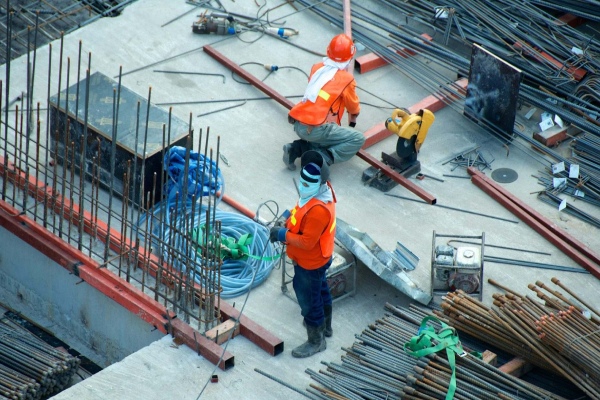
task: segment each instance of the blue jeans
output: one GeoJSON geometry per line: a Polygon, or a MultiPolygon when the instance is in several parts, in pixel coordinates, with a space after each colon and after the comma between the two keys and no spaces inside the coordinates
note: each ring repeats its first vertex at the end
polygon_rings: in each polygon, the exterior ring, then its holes
{"type": "Polygon", "coordinates": [[[331,258],[325,265],[315,270],[307,270],[298,265],[294,264],[294,275],[292,283],[295,291],[298,302],[301,308],[301,314],[304,318],[306,324],[312,326],[321,326],[324,322],[324,305],[332,305],[332,299],[326,277],[326,273],[332,262],[331,258]]]}

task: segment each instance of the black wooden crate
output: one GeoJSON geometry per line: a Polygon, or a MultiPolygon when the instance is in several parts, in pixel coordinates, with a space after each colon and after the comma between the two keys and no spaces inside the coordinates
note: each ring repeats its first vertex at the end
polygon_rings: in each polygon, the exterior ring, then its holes
{"type": "MultiPolygon", "coordinates": [[[[123,178],[129,167],[135,181],[130,181],[129,198],[139,204],[145,204],[140,199],[142,172],[144,173],[144,200],[153,187],[154,176],[156,172],[157,186],[154,201],[159,201],[161,197],[161,172],[164,154],[170,146],[186,146],[187,138],[192,136],[189,124],[173,116],[169,117],[168,112],[151,104],[149,110],[147,100],[123,86],[118,93],[118,83],[98,71],[90,76],[88,113],[87,118],[87,135],[85,131],[86,86],[87,78],[71,86],[50,98],[50,123],[52,147],[52,154],[60,163],[64,164],[65,150],[65,140],[72,142],[74,147],[74,167],[80,172],[81,156],[85,146],[85,171],[87,178],[91,178],[93,160],[100,155],[100,181],[105,190],[111,187],[111,151],[112,147],[114,106],[116,96],[119,96],[118,121],[116,132],[114,178],[112,183],[113,189],[120,198],[123,194],[123,178]],[[65,135],[67,120],[69,125],[69,136],[65,135]],[[84,147],[82,139],[85,135],[86,142],[84,147]],[[146,124],[146,114],[150,115],[146,124]],[[144,139],[146,144],[144,155],[144,139]]],[[[67,163],[71,160],[71,152],[67,157],[67,163]]]]}

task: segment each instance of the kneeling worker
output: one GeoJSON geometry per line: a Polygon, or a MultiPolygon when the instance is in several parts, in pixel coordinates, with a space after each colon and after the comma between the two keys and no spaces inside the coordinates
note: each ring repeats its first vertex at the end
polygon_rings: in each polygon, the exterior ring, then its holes
{"type": "Polygon", "coordinates": [[[308,151],[301,156],[302,169],[298,186],[300,197],[283,227],[276,226],[270,229],[270,242],[282,242],[286,244],[286,252],[294,267],[293,285],[306,327],[308,339],[305,343],[292,350],[292,356],[299,358],[308,357],[326,349],[325,336],[332,337],[332,298],[326,277],[326,273],[331,264],[335,243],[335,195],[328,180],[329,172],[328,165],[317,151],[308,151]]]}
{"type": "Polygon", "coordinates": [[[339,34],[332,39],[327,49],[327,55],[323,61],[312,66],[309,82],[302,100],[291,109],[288,115],[288,121],[294,125],[294,130],[300,139],[283,146],[283,163],[291,170],[295,170],[295,160],[308,150],[315,150],[321,153],[328,165],[349,160],[359,151],[365,141],[364,135],[354,128],[360,111],[359,99],[356,93],[356,82],[353,76],[347,69],[356,51],[352,41],[346,34],[339,34]],[[341,122],[346,109],[349,114],[349,127],[342,127],[341,122]]]}

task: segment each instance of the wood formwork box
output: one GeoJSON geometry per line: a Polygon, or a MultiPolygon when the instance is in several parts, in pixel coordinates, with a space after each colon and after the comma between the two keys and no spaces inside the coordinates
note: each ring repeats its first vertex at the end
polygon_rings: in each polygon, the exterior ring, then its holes
{"type": "Polygon", "coordinates": [[[106,189],[110,189],[112,168],[111,155],[114,135],[116,136],[114,165],[113,190],[119,197],[123,196],[124,185],[123,178],[129,167],[134,180],[129,183],[129,198],[142,205],[148,193],[152,191],[155,172],[157,176],[155,202],[161,199],[161,173],[165,152],[172,146],[186,146],[187,138],[193,136],[189,124],[158,107],[148,104],[148,100],[125,87],[103,74],[96,72],[89,77],[89,86],[86,78],[71,86],[50,98],[49,106],[51,138],[51,158],[64,165],[65,158],[69,165],[72,159],[77,172],[81,172],[81,154],[85,152],[84,162],[86,178],[90,179],[92,175],[94,159],[99,157],[99,175],[102,186],[106,189]],[[75,152],[64,153],[68,143],[72,143],[75,152]],[[139,199],[143,174],[144,199],[139,199]],[[118,115],[118,124],[113,124],[113,115],[118,115]],[[89,102],[85,97],[89,89],[89,102]],[[115,104],[118,97],[118,112],[115,104]],[[65,133],[68,121],[68,135],[65,133]],[[113,127],[117,130],[113,136],[113,127]]]}

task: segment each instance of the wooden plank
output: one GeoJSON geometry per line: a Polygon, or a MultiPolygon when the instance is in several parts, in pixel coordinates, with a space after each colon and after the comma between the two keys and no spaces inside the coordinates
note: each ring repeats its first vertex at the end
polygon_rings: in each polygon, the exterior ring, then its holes
{"type": "Polygon", "coordinates": [[[520,377],[524,375],[528,372],[533,368],[532,364],[531,364],[524,359],[519,357],[516,357],[498,368],[501,371],[516,377],[520,377]]]}
{"type": "Polygon", "coordinates": [[[236,323],[233,319],[229,319],[209,330],[205,334],[206,338],[220,345],[230,339],[240,334],[240,325],[236,323]]]}
{"type": "Polygon", "coordinates": [[[482,354],[483,362],[492,366],[496,366],[497,364],[497,355],[494,353],[488,350],[485,350],[482,354]]]}

